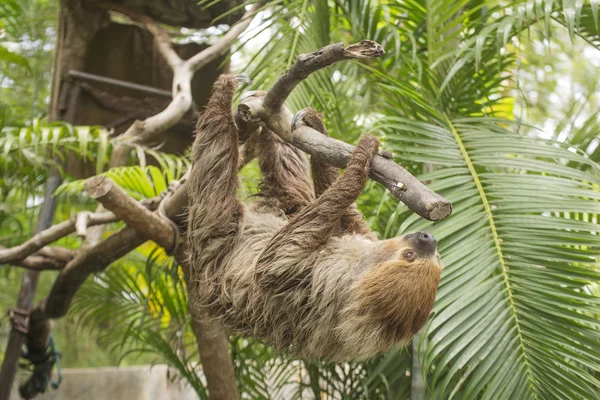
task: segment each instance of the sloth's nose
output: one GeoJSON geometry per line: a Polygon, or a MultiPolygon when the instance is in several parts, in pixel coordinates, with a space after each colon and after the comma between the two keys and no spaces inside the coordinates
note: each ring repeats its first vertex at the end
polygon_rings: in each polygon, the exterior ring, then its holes
{"type": "Polygon", "coordinates": [[[419,232],[416,234],[417,238],[417,252],[428,254],[434,254],[436,249],[437,243],[436,239],[430,234],[425,232],[419,232]]]}
{"type": "Polygon", "coordinates": [[[432,256],[435,254],[437,243],[436,239],[431,234],[421,231],[413,234],[407,235],[407,239],[415,249],[417,253],[420,257],[425,257],[432,256]]]}

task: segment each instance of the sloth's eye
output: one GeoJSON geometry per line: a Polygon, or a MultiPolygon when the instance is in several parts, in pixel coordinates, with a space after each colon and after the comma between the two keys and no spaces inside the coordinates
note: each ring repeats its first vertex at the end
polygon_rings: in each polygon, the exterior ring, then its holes
{"type": "Polygon", "coordinates": [[[414,251],[412,250],[406,250],[405,252],[404,250],[403,256],[406,260],[410,261],[414,261],[416,255],[414,251]]]}

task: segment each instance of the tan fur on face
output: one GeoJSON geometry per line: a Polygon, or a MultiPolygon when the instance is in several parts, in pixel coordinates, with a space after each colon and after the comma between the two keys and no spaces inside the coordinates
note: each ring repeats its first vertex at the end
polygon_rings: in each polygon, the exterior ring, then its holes
{"type": "MultiPolygon", "coordinates": [[[[353,203],[364,188],[372,156],[378,151],[379,141],[371,135],[362,137],[343,174],[338,177],[334,168],[316,160],[311,163],[314,179],[318,183],[316,193],[308,178],[308,164],[304,155],[268,131],[263,131],[259,140],[259,162],[264,177],[258,202],[251,205],[242,204],[236,197],[238,156],[237,133],[230,109],[236,82],[231,76],[221,76],[218,81],[204,116],[200,119],[193,151],[193,167],[190,179],[190,202],[188,244],[193,283],[190,288],[190,304],[206,313],[208,322],[257,338],[278,349],[299,357],[341,361],[368,357],[409,339],[423,326],[433,305],[441,271],[437,255],[410,247],[415,241],[406,237],[377,241],[353,203]],[[407,248],[415,252],[414,262],[404,259],[407,248]]],[[[307,122],[325,134],[323,125],[311,119],[307,122]]]]}

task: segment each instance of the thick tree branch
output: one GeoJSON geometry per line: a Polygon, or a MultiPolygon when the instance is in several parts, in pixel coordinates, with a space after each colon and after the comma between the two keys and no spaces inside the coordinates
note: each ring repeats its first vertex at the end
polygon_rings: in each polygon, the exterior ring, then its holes
{"type": "Polygon", "coordinates": [[[169,250],[173,248],[178,234],[174,232],[174,227],[163,218],[145,208],[128,195],[111,180],[103,176],[97,176],[90,179],[86,182],[86,188],[91,198],[95,199],[101,203],[106,209],[112,210],[118,218],[122,220],[129,226],[141,233],[148,233],[148,237],[156,242],[161,246],[169,250]]]}
{"type": "Polygon", "coordinates": [[[146,237],[141,235],[133,228],[125,227],[94,246],[80,250],[76,256],[63,269],[55,281],[47,298],[39,307],[43,308],[44,314],[47,318],[59,318],[65,315],[68,310],[74,295],[86,279],[93,273],[104,270],[107,266],[125,255],[146,241],[146,237]]]}
{"type": "MultiPolygon", "coordinates": [[[[252,96],[244,98],[238,109],[238,114],[237,118],[245,122],[247,126],[251,126],[258,121],[266,126],[285,140],[309,154],[320,158],[337,167],[344,168],[354,150],[354,146],[321,134],[317,131],[306,126],[301,126],[292,132],[292,115],[289,109],[283,105],[276,111],[263,105],[267,96],[252,96]]],[[[450,214],[452,210],[450,202],[430,189],[411,174],[392,160],[376,155],[373,159],[369,176],[374,180],[382,184],[397,198],[405,204],[413,211],[424,218],[434,221],[441,220],[450,214]]]]}
{"type": "MultiPolygon", "coordinates": [[[[325,136],[306,126],[301,126],[292,132],[292,115],[289,109],[283,105],[292,90],[312,73],[340,61],[356,59],[368,59],[378,57],[385,53],[381,45],[373,41],[366,40],[344,47],[342,43],[326,46],[312,53],[298,56],[295,64],[283,74],[268,92],[256,92],[244,98],[238,108],[236,120],[241,131],[239,137],[248,138],[250,130],[254,130],[257,124],[266,126],[285,140],[314,157],[318,157],[337,167],[345,167],[354,147],[344,142],[325,136]]],[[[381,183],[397,198],[405,204],[413,211],[424,218],[435,221],[443,219],[451,213],[452,209],[450,202],[427,187],[406,170],[391,160],[380,156],[375,156],[371,165],[370,178],[381,183]]]]}
{"type": "Polygon", "coordinates": [[[339,43],[326,46],[312,53],[299,55],[294,65],[283,74],[269,91],[263,101],[265,109],[279,110],[294,88],[303,80],[307,78],[310,74],[337,62],[355,59],[371,59],[384,55],[385,51],[381,45],[371,40],[363,40],[361,42],[344,47],[343,43],[339,43]]]}
{"type": "MultiPolygon", "coordinates": [[[[292,113],[283,104],[293,89],[312,73],[339,61],[357,59],[368,59],[378,57],[386,53],[380,45],[373,41],[366,40],[344,47],[341,43],[327,46],[312,53],[298,56],[295,64],[283,74],[267,93],[257,92],[244,98],[238,108],[236,119],[241,130],[254,130],[257,123],[266,126],[285,140],[314,157],[318,157],[337,167],[344,168],[351,154],[355,150],[353,145],[325,136],[306,126],[302,126],[292,131],[292,113]]],[[[441,220],[450,214],[452,210],[451,204],[444,198],[431,190],[406,170],[391,160],[380,156],[375,156],[371,165],[370,178],[383,184],[392,194],[420,216],[433,221],[441,220]]],[[[249,133],[242,131],[239,137],[248,137],[249,133]]]]}
{"type": "MultiPolygon", "coordinates": [[[[80,217],[76,216],[68,220],[55,225],[35,235],[30,239],[21,245],[5,249],[0,249],[0,264],[17,263],[31,255],[37,252],[45,246],[76,231],[77,222],[80,217]]],[[[118,221],[118,219],[113,213],[107,212],[102,213],[86,214],[87,226],[105,224],[118,221]]],[[[80,220],[79,224],[81,227],[82,223],[80,220]]]]}

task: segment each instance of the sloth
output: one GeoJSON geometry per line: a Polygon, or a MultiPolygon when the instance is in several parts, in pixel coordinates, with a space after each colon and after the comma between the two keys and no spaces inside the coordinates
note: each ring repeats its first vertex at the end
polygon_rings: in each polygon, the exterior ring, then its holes
{"type": "MultiPolygon", "coordinates": [[[[247,204],[237,199],[239,158],[238,131],[232,115],[232,101],[238,82],[235,75],[221,75],[216,82],[205,111],[197,123],[189,182],[189,206],[187,243],[191,273],[190,304],[205,315],[204,325],[253,337],[291,356],[335,362],[364,359],[410,340],[426,322],[434,302],[442,268],[436,248],[436,241],[429,233],[419,232],[385,240],[377,240],[354,203],[364,188],[373,154],[378,153],[379,141],[372,134],[362,136],[343,173],[317,157],[311,157],[310,163],[304,154],[264,127],[257,131],[256,151],[262,176],[255,202],[247,204]]],[[[327,136],[326,130],[318,114],[313,109],[305,109],[294,116],[293,128],[303,123],[327,136]]]]}

